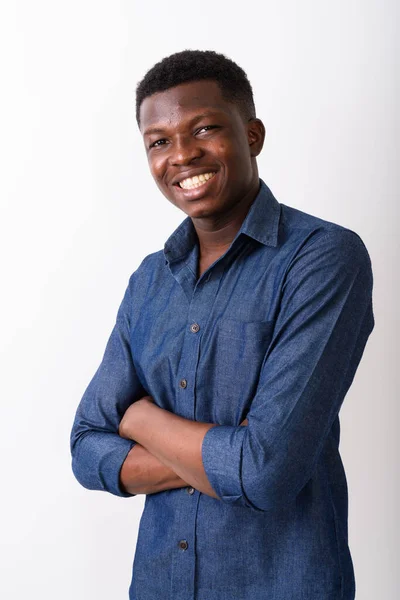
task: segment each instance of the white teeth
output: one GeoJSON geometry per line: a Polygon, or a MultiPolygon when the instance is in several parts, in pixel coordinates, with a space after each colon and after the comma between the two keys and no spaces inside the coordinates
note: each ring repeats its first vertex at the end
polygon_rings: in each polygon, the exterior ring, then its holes
{"type": "Polygon", "coordinates": [[[215,175],[215,172],[211,172],[207,173],[198,175],[200,176],[195,176],[191,178],[188,178],[184,180],[179,183],[180,187],[184,189],[190,189],[198,187],[204,184],[205,183],[215,175]]]}

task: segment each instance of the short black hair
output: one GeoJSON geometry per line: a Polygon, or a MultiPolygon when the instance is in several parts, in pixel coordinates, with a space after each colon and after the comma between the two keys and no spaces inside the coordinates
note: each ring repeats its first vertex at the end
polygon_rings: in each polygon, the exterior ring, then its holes
{"type": "Polygon", "coordinates": [[[140,128],[140,107],[144,99],[158,92],[164,91],[181,84],[201,80],[214,80],[219,85],[223,98],[227,101],[238,105],[243,117],[247,120],[256,116],[252,88],[245,71],[233,61],[224,55],[211,50],[191,50],[187,49],[165,57],[151,68],[137,85],[136,92],[136,120],[140,128]]]}

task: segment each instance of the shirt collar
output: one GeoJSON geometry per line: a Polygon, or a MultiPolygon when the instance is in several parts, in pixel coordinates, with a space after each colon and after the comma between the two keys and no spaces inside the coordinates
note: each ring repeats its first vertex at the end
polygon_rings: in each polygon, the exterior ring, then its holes
{"type": "MultiPolygon", "coordinates": [[[[263,180],[260,178],[260,188],[256,197],[251,205],[245,218],[233,241],[241,234],[245,234],[250,237],[268,246],[276,247],[278,242],[278,231],[281,206],[263,180]]],[[[175,230],[167,240],[164,246],[164,254],[166,263],[180,259],[191,251],[197,240],[197,235],[194,226],[190,217],[187,217],[175,230]]]]}

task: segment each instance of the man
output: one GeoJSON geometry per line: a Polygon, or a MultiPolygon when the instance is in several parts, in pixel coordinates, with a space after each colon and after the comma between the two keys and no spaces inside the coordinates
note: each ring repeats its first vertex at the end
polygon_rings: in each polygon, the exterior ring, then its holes
{"type": "Polygon", "coordinates": [[[347,484],[339,452],[339,411],[373,327],[371,260],[363,243],[356,232],[279,203],[258,174],[256,159],[264,144],[265,126],[256,116],[251,87],[243,70],[224,56],[211,51],[186,51],[165,58],[148,72],[137,88],[137,120],[143,137],[151,173],[164,196],[188,216],[165,242],[164,249],[147,256],[131,277],[101,363],[78,407],[71,435],[72,469],[81,485],[125,497],[147,494],[140,525],[129,593],[130,600],[172,599],[177,600],[353,600],[355,585],[347,532],[347,484]]]}

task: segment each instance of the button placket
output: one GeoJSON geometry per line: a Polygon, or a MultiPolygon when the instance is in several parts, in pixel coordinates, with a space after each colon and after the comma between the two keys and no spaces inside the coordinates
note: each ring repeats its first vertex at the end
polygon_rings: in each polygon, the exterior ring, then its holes
{"type": "MultiPolygon", "coordinates": [[[[200,350],[202,337],[206,332],[207,324],[210,319],[218,289],[221,273],[217,272],[212,278],[208,273],[209,284],[204,285],[204,278],[192,291],[187,309],[182,316],[183,337],[180,357],[176,374],[176,394],[174,408],[176,413],[192,420],[196,420],[196,383],[200,358],[200,350]]],[[[173,560],[170,593],[170,598],[194,598],[195,592],[194,588],[196,561],[195,551],[196,535],[196,524],[199,502],[201,495],[196,489],[189,485],[185,487],[182,496],[177,496],[180,506],[175,524],[176,536],[175,540],[176,548],[173,560]],[[186,591],[183,595],[183,585],[186,591]]]]}
{"type": "Polygon", "coordinates": [[[197,369],[200,357],[200,349],[202,334],[204,335],[206,324],[210,316],[210,307],[213,306],[218,289],[220,273],[213,273],[208,286],[198,285],[193,281],[193,286],[188,294],[189,300],[189,304],[187,308],[187,312],[184,316],[186,321],[184,328],[183,342],[178,366],[176,384],[175,382],[177,392],[174,406],[176,413],[184,417],[192,420],[196,420],[196,405],[195,401],[197,369]]]}

